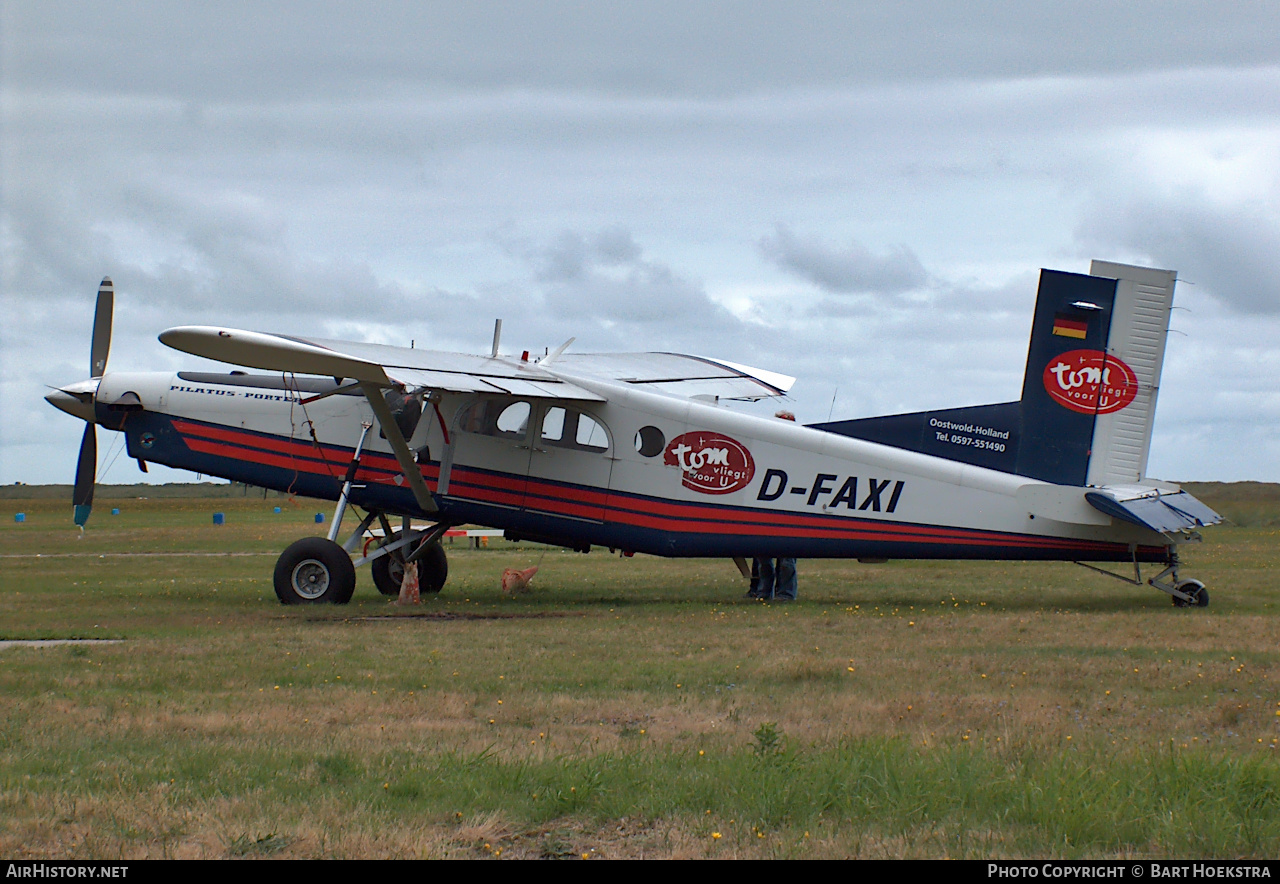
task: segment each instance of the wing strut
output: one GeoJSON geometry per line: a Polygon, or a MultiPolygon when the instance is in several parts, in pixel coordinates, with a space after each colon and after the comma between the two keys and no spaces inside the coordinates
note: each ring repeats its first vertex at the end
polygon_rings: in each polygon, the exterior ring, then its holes
{"type": "Polygon", "coordinates": [[[391,447],[419,506],[427,513],[436,513],[438,509],[430,492],[422,478],[420,470],[383,396],[378,384],[367,381],[360,381],[360,388],[370,403],[384,435],[391,447]]]}

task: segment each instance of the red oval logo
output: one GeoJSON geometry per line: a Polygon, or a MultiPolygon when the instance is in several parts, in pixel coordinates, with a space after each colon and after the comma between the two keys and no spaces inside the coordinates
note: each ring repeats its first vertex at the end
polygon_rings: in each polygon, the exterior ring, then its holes
{"type": "Polygon", "coordinates": [[[1138,390],[1137,378],[1132,369],[1118,358],[1097,350],[1081,349],[1064,353],[1050,360],[1043,373],[1043,383],[1046,390],[1057,403],[1076,412],[1090,414],[1111,414],[1124,408],[1134,401],[1138,390]]]}
{"type": "Polygon", "coordinates": [[[743,488],[750,483],[755,471],[753,458],[745,446],[730,437],[710,431],[697,431],[683,434],[671,440],[664,451],[664,463],[669,466],[678,466],[682,473],[682,484],[687,488],[706,494],[726,494],[743,488]]]}

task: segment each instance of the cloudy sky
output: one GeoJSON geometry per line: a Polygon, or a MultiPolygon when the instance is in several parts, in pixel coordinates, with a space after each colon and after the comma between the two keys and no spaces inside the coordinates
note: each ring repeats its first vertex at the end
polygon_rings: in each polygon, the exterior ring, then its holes
{"type": "MultiPolygon", "coordinates": [[[[1179,280],[1149,471],[1165,479],[1280,480],[1280,6],[1272,2],[797,2],[113,4],[3,1],[0,244],[4,322],[0,324],[0,482],[71,482],[82,424],[43,402],[44,387],[86,377],[94,293],[104,273],[117,283],[112,370],[176,369],[200,364],[157,343],[162,328],[197,322],[484,353],[500,316],[507,348],[538,350],[577,336],[576,351],[672,349],[745,362],[799,377],[791,405],[803,422],[838,418],[1017,399],[1039,268],[1087,272],[1090,257],[1178,270],[1179,280]]],[[[104,432],[99,448],[107,483],[142,478],[104,432]]],[[[186,476],[157,469],[153,481],[186,476]]]]}

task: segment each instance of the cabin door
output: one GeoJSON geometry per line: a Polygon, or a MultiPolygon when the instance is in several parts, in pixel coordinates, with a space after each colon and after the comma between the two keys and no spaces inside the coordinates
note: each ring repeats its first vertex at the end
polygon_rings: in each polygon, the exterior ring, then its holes
{"type": "Polygon", "coordinates": [[[530,451],[525,509],[551,515],[594,522],[603,522],[613,460],[610,438],[602,420],[572,404],[549,402],[541,405],[530,451]]]}
{"type": "Polygon", "coordinates": [[[447,480],[445,495],[516,510],[523,508],[530,462],[531,417],[537,408],[531,401],[508,398],[480,399],[465,408],[454,425],[450,463],[442,466],[442,485],[447,480]]]}

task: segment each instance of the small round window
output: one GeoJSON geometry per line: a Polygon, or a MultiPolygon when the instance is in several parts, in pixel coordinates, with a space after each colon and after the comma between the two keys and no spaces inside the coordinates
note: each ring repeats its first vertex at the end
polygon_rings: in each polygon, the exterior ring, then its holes
{"type": "Polygon", "coordinates": [[[662,451],[666,442],[665,437],[661,430],[653,426],[645,426],[638,431],[635,437],[635,445],[637,452],[646,457],[654,457],[662,451]]]}

